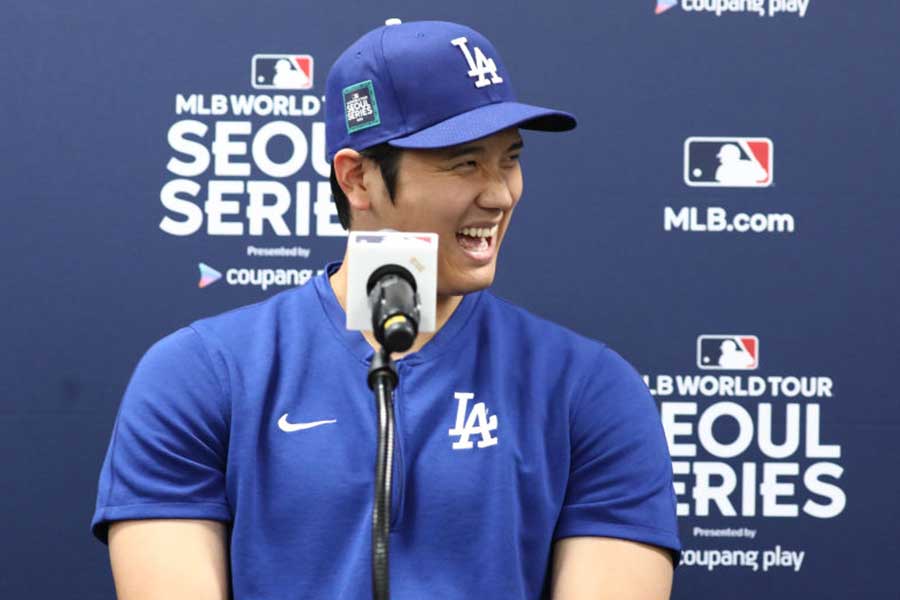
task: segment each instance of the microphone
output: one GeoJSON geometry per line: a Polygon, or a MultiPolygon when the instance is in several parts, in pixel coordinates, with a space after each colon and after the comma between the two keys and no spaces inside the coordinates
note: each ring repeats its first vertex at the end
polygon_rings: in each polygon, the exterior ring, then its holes
{"type": "Polygon", "coordinates": [[[367,283],[368,301],[372,316],[372,330],[377,341],[390,353],[405,351],[411,347],[418,332],[419,312],[419,299],[416,289],[415,277],[404,267],[394,264],[378,267],[369,278],[367,283]]]}
{"type": "Polygon", "coordinates": [[[388,352],[401,352],[410,348],[419,332],[435,331],[438,235],[431,233],[413,233],[385,230],[377,232],[351,232],[348,241],[347,329],[372,331],[375,338],[388,352]]]}

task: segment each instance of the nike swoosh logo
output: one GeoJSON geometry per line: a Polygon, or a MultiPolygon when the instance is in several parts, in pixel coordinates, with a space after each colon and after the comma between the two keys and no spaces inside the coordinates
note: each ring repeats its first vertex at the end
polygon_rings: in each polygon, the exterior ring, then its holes
{"type": "Polygon", "coordinates": [[[312,428],[327,424],[336,423],[336,419],[328,420],[324,420],[305,423],[289,423],[287,419],[288,414],[286,413],[278,420],[278,425],[281,430],[287,432],[293,432],[312,428]]]}

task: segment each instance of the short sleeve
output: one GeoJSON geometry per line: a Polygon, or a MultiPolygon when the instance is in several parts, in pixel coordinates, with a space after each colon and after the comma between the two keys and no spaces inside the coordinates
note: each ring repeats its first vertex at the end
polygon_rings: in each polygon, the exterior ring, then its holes
{"type": "Polygon", "coordinates": [[[642,379],[623,357],[604,347],[590,373],[586,374],[580,395],[574,402],[571,417],[571,463],[565,501],[558,520],[554,539],[576,536],[597,536],[621,538],[671,549],[676,557],[681,548],[677,532],[675,496],[672,481],[672,467],[659,415],[654,401],[642,379]]]}
{"type": "Polygon", "coordinates": [[[216,373],[216,366],[200,335],[193,328],[184,328],[162,339],[149,349],[135,369],[121,403],[99,479],[97,502],[91,525],[93,534],[106,544],[109,522],[120,520],[160,518],[192,518],[231,521],[231,512],[226,498],[225,475],[229,415],[226,391],[216,373]]]}

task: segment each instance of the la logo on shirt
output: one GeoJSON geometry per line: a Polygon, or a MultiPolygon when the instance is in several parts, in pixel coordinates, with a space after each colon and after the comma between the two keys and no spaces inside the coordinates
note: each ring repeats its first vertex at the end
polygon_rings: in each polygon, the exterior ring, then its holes
{"type": "Polygon", "coordinates": [[[477,443],[478,448],[484,448],[497,445],[499,440],[491,433],[496,431],[498,424],[497,414],[488,416],[488,410],[484,402],[478,402],[473,405],[470,411],[466,413],[469,400],[475,397],[475,393],[465,392],[457,392],[453,395],[458,402],[457,408],[456,425],[449,430],[449,437],[459,437],[452,445],[452,450],[464,450],[474,448],[473,443],[469,437],[480,434],[481,438],[477,443]]]}

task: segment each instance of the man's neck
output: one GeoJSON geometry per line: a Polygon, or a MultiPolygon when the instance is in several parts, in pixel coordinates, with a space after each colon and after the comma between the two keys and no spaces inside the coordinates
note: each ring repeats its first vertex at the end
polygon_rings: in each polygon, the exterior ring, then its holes
{"type": "MultiPolygon", "coordinates": [[[[419,333],[411,348],[403,353],[393,353],[392,358],[399,359],[406,355],[420,350],[447,322],[461,302],[463,297],[459,295],[438,295],[436,305],[436,327],[435,332],[419,333]]],[[[346,256],[340,267],[329,279],[333,291],[345,314],[347,309],[346,301],[347,293],[347,282],[348,264],[346,256]]],[[[369,344],[376,350],[380,348],[371,331],[363,331],[363,335],[369,344]]]]}

